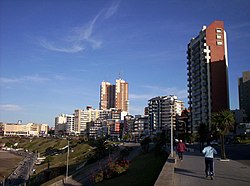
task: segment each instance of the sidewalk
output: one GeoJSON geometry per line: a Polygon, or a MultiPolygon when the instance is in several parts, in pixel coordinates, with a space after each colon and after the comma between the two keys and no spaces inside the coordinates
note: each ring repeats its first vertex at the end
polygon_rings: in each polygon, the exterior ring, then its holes
{"type": "Polygon", "coordinates": [[[177,160],[174,170],[174,186],[231,186],[250,186],[250,167],[248,166],[232,160],[226,161],[221,161],[219,157],[215,157],[214,160],[215,173],[214,180],[206,179],[205,176],[205,168],[204,157],[200,152],[196,151],[194,152],[186,152],[182,162],[177,160]]]}

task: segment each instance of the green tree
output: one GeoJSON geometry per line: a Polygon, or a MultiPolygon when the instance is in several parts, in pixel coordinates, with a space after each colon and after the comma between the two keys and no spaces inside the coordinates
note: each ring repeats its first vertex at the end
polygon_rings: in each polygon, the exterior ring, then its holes
{"type": "Polygon", "coordinates": [[[217,133],[219,134],[221,142],[221,157],[222,159],[226,159],[225,148],[225,135],[233,128],[235,121],[234,116],[229,110],[226,110],[218,112],[212,114],[212,130],[217,133]]]}

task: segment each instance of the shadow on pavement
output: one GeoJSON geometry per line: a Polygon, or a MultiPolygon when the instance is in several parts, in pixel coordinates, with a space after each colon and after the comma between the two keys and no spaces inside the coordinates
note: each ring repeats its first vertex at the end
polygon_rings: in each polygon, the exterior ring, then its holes
{"type": "Polygon", "coordinates": [[[192,171],[186,170],[188,169],[175,168],[174,170],[175,174],[178,174],[192,177],[202,179],[206,179],[202,173],[202,177],[201,175],[196,175],[198,174],[192,171]]]}

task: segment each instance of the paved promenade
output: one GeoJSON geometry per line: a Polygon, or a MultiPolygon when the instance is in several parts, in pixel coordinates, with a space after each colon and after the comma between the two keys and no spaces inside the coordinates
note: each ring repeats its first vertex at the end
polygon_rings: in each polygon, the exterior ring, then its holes
{"type": "Polygon", "coordinates": [[[215,157],[214,159],[215,173],[214,180],[212,180],[205,178],[205,172],[204,157],[200,152],[196,151],[194,152],[186,152],[184,155],[184,159],[181,163],[178,159],[175,165],[174,172],[174,186],[250,186],[250,167],[242,164],[233,160],[225,161],[221,161],[219,157],[215,157]]]}

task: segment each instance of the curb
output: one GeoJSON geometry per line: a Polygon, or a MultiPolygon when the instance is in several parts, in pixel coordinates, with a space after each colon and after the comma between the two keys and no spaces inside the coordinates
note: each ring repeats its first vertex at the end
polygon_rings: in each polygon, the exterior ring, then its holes
{"type": "Polygon", "coordinates": [[[175,156],[173,157],[168,158],[168,159],[164,165],[154,185],[155,186],[174,186],[174,169],[176,162],[176,160],[175,156]]]}

